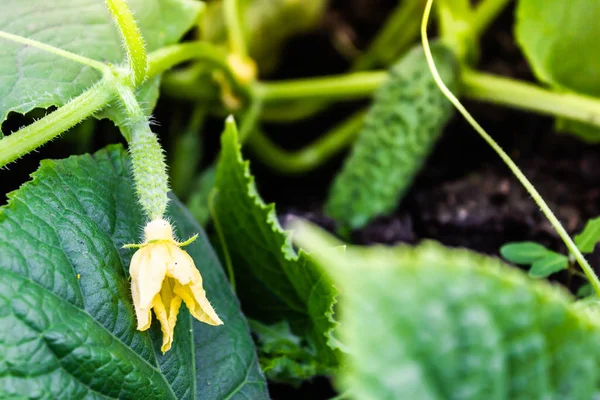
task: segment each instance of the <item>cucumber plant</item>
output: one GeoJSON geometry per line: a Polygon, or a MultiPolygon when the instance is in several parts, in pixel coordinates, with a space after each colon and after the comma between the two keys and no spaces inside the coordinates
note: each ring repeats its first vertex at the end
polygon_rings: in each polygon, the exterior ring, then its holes
{"type": "Polygon", "coordinates": [[[430,46],[425,29],[434,1],[402,0],[362,55],[337,39],[337,48],[352,60],[345,74],[265,81],[282,59],[286,39],[317,27],[327,11],[326,1],[212,0],[58,0],[53,2],[8,0],[0,6],[0,166],[12,182],[12,169],[33,160],[27,155],[73,128],[69,141],[58,142],[66,151],[93,148],[96,141],[125,143],[67,159],[42,161],[33,178],[8,195],[0,214],[0,398],[106,398],[197,399],[269,398],[267,381],[297,384],[319,375],[334,377],[342,398],[592,398],[599,392],[596,344],[600,330],[594,296],[578,303],[567,293],[488,257],[431,243],[395,249],[349,247],[303,223],[284,231],[272,204],[264,203],[242,149],[282,176],[310,174],[351,145],[349,157],[331,185],[325,211],[336,220],[342,234],[365,226],[374,218],[395,211],[451,117],[453,104],[517,176],[566,243],[569,256],[530,243],[509,245],[500,251],[513,262],[532,264],[530,274],[544,276],[563,268],[587,278],[589,291],[600,294],[600,282],[583,255],[592,252],[598,240],[598,222],[593,219],[573,242],[534,187],[510,158],[467,112],[455,95],[554,116],[558,127],[593,142],[600,120],[594,53],[582,54],[567,65],[559,59],[563,49],[594,41],[593,31],[570,25],[593,20],[600,8],[583,2],[518,0],[516,37],[542,86],[476,71],[480,38],[508,0],[483,0],[473,7],[468,0],[436,0],[439,38],[430,46]],[[329,130],[298,150],[284,149],[270,131],[272,124],[289,124],[327,113],[332,102],[373,98],[340,121],[330,121],[329,130]],[[160,95],[169,100],[166,130],[155,126],[152,113],[160,95]],[[215,120],[226,123],[219,150],[212,148],[209,131],[215,120]],[[123,138],[111,139],[111,129],[100,119],[111,119],[123,138]],[[552,36],[539,26],[561,27],[552,36]],[[573,35],[555,36],[570,27],[573,35]],[[575,22],[560,17],[576,14],[575,22]]]}

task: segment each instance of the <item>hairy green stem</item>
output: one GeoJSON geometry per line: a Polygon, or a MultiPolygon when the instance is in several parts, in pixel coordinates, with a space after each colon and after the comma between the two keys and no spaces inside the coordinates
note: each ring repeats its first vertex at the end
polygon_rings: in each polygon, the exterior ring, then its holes
{"type": "Polygon", "coordinates": [[[132,86],[136,87],[146,79],[148,66],[147,55],[143,38],[134,17],[127,4],[126,0],[105,0],[107,6],[119,31],[120,35],[126,51],[130,73],[130,77],[132,86]]]}
{"type": "Polygon", "coordinates": [[[337,76],[301,79],[286,81],[264,82],[255,84],[256,93],[264,102],[270,102],[303,99],[352,99],[370,96],[374,90],[382,84],[388,78],[388,73],[384,71],[378,72],[359,72],[337,76]]]}
{"type": "Polygon", "coordinates": [[[39,147],[49,141],[55,138],[105,106],[116,96],[104,79],[60,108],[41,119],[5,137],[0,140],[0,167],[2,167],[39,147]]]}
{"type": "Polygon", "coordinates": [[[261,161],[271,167],[278,173],[291,175],[305,173],[318,167],[330,159],[336,154],[352,143],[358,135],[363,124],[365,113],[364,111],[360,111],[341,123],[312,143],[300,150],[292,152],[281,149],[272,142],[259,130],[255,131],[248,142],[248,146],[257,156],[261,161]]]}
{"type": "Polygon", "coordinates": [[[600,99],[577,94],[557,93],[527,82],[523,82],[479,72],[464,68],[461,75],[462,88],[461,92],[465,97],[524,110],[532,111],[542,114],[554,116],[558,115],[594,125],[600,126],[600,99]]]}
{"type": "Polygon", "coordinates": [[[168,194],[169,189],[167,169],[164,152],[155,134],[151,131],[148,118],[144,113],[138,102],[132,89],[126,85],[116,84],[119,99],[124,108],[124,112],[128,117],[127,126],[119,126],[124,132],[124,137],[130,137],[129,144],[129,150],[131,157],[134,182],[139,202],[147,217],[151,220],[162,218],[165,214],[168,203],[168,194]]]}
{"type": "Polygon", "coordinates": [[[569,250],[577,260],[590,282],[598,296],[600,296],[600,281],[593,270],[570,237],[560,222],[556,217],[542,197],[514,162],[495,141],[470,114],[444,83],[439,74],[435,65],[427,37],[427,24],[431,10],[433,0],[428,0],[422,20],[421,33],[423,45],[429,67],[438,86],[443,93],[476,131],[490,146],[500,157],[531,196],[562,239],[569,250]]]}
{"type": "Polygon", "coordinates": [[[493,21],[498,16],[511,0],[482,0],[477,6],[474,11],[472,22],[472,31],[475,36],[479,38],[493,21]]]}

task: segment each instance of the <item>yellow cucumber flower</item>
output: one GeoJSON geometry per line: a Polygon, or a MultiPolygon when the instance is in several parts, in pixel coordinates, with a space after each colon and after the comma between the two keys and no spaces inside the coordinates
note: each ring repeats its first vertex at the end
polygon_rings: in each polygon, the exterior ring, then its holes
{"type": "Polygon", "coordinates": [[[151,309],[155,314],[161,325],[163,336],[161,351],[164,353],[170,349],[173,341],[173,334],[182,300],[194,317],[200,321],[214,326],[224,324],[209,303],[202,285],[202,278],[189,254],[181,248],[196,239],[197,235],[182,244],[174,239],[171,224],[160,217],[148,223],[144,230],[145,242],[139,245],[128,245],[124,247],[138,247],[131,261],[130,268],[132,296],[138,323],[137,330],[144,331],[150,327],[152,320],[151,309]]]}

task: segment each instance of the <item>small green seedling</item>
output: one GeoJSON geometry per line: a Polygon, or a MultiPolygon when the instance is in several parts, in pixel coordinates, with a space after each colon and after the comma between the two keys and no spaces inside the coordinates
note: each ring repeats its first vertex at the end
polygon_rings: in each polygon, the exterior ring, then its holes
{"type": "Polygon", "coordinates": [[[533,242],[528,241],[524,242],[517,242],[509,243],[501,247],[500,252],[505,259],[510,262],[521,265],[530,265],[529,276],[537,278],[545,278],[557,272],[567,269],[571,266],[568,257],[562,254],[550,250],[540,244],[533,242]]]}
{"type": "MultiPolygon", "coordinates": [[[[544,246],[538,243],[529,241],[508,243],[501,247],[500,254],[508,261],[520,265],[530,265],[529,276],[536,278],[546,278],[555,273],[574,267],[574,258],[548,249],[544,246]]],[[[593,252],[596,245],[600,240],[600,216],[588,221],[583,231],[574,237],[577,248],[584,254],[588,254],[593,252]]],[[[589,285],[586,285],[577,293],[586,296],[586,292],[581,290],[589,285]]]]}

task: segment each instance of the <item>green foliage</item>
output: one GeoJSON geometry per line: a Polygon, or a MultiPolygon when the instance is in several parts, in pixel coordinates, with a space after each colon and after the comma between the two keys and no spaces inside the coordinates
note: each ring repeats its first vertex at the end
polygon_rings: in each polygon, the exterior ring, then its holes
{"type": "Polygon", "coordinates": [[[565,255],[553,252],[549,252],[547,255],[540,259],[533,262],[529,271],[529,276],[536,278],[545,278],[555,273],[566,269],[569,267],[569,263],[568,259],[565,255]]]}
{"type": "Polygon", "coordinates": [[[328,235],[314,228],[304,226],[295,233],[298,243],[313,255],[331,275],[345,295],[340,298],[341,334],[345,344],[353,349],[346,356],[344,369],[338,372],[338,386],[358,399],[583,399],[592,399],[600,393],[600,370],[598,360],[600,349],[600,321],[597,307],[579,305],[564,291],[543,281],[532,281],[521,271],[508,267],[499,261],[464,250],[448,249],[434,243],[427,243],[414,248],[404,246],[397,248],[348,248],[345,255],[331,249],[338,243],[328,235]]]}
{"type": "Polygon", "coordinates": [[[311,378],[319,372],[319,367],[316,361],[314,350],[308,346],[302,338],[293,334],[288,323],[284,321],[278,323],[270,326],[265,325],[257,321],[249,320],[250,326],[257,339],[259,358],[262,370],[271,381],[285,382],[295,384],[305,379],[311,378]]]}
{"type": "MultiPolygon", "coordinates": [[[[0,17],[0,28],[6,32],[35,40],[94,60],[117,64],[125,60],[122,43],[116,28],[103,1],[71,0],[41,1],[4,0],[0,17]]],[[[4,121],[10,111],[25,113],[35,108],[47,108],[51,106],[60,106],[89,88],[101,78],[101,73],[96,69],[39,49],[0,38],[0,123],[4,121]]],[[[199,8],[198,2],[190,0],[129,0],[129,4],[136,17],[149,51],[177,42],[195,21],[199,8]]],[[[142,97],[143,101],[155,103],[159,80],[152,80],[146,86],[148,97],[142,97]],[[151,88],[155,89],[154,95],[150,97],[151,88]]]]}
{"type": "MultiPolygon", "coordinates": [[[[600,66],[600,49],[597,45],[597,39],[600,32],[600,28],[596,21],[600,18],[600,3],[584,0],[573,0],[566,2],[562,0],[519,0],[516,15],[517,19],[515,31],[518,42],[538,79],[561,91],[572,91],[593,96],[600,97],[600,80],[597,71],[600,66]]],[[[574,133],[588,142],[600,142],[600,133],[599,128],[576,121],[558,118],[557,130],[574,133]]]]}
{"type": "Polygon", "coordinates": [[[597,73],[598,63],[600,59],[600,49],[597,45],[597,39],[600,34],[600,27],[596,22],[600,17],[600,4],[586,0],[573,0],[566,2],[562,0],[519,0],[517,11],[516,37],[537,77],[544,82],[556,87],[591,95],[600,95],[600,80],[597,73]]]}
{"type": "Polygon", "coordinates": [[[186,248],[195,261],[214,306],[226,324],[218,328],[194,321],[185,307],[180,311],[172,350],[163,355],[160,351],[161,333],[157,322],[146,332],[137,331],[127,272],[132,250],[121,248],[124,244],[137,242],[144,220],[134,195],[129,158],[120,147],[114,146],[93,155],[74,157],[61,161],[44,161],[31,181],[9,195],[9,204],[0,209],[0,349],[3,361],[0,370],[0,393],[31,398],[102,398],[213,399],[230,397],[267,398],[266,386],[256,361],[256,355],[246,323],[217,259],[202,231],[176,199],[172,199],[168,216],[178,229],[178,236],[186,238],[200,231],[201,238],[186,248]]]}
{"type": "Polygon", "coordinates": [[[516,242],[503,245],[500,250],[501,255],[507,260],[516,264],[531,264],[545,257],[551,251],[542,245],[535,242],[516,242]]]}
{"type": "MultiPolygon", "coordinates": [[[[390,70],[390,79],[375,93],[374,102],[367,114],[363,128],[342,170],[334,181],[326,206],[326,212],[345,227],[354,229],[362,227],[375,217],[393,211],[419,171],[452,113],[452,107],[438,88],[427,66],[423,51],[419,46],[410,51],[390,70]]],[[[456,89],[458,69],[452,52],[438,42],[431,47],[442,77],[452,90],[456,89]]]]}
{"type": "MultiPolygon", "coordinates": [[[[544,278],[562,270],[569,268],[569,260],[567,256],[550,250],[538,243],[525,241],[527,242],[516,242],[503,245],[500,250],[501,255],[507,260],[516,264],[527,265],[531,265],[529,276],[537,278],[544,278]]],[[[600,240],[600,217],[588,221],[583,231],[574,237],[574,241],[578,249],[583,253],[592,253],[595,247],[600,240]]]]}
{"type": "Polygon", "coordinates": [[[600,240],[600,217],[598,217],[588,221],[584,229],[580,234],[576,235],[574,239],[577,246],[581,252],[586,253],[592,253],[595,247],[600,240]]]}
{"type": "Polygon", "coordinates": [[[332,315],[336,291],[327,277],[304,252],[295,253],[289,241],[288,234],[281,229],[273,205],[265,205],[258,194],[247,163],[242,158],[235,125],[232,119],[228,119],[221,142],[222,148],[215,179],[214,214],[215,225],[222,235],[235,272],[236,290],[245,313],[251,318],[268,325],[287,320],[295,334],[306,340],[315,350],[315,359],[322,372],[337,365],[338,355],[330,343],[332,331],[337,327],[332,315]]]}
{"type": "Polygon", "coordinates": [[[516,242],[509,243],[501,247],[500,252],[505,259],[516,264],[527,265],[531,265],[529,272],[530,276],[536,278],[544,278],[569,267],[569,260],[565,255],[549,250],[542,245],[534,242],[516,242]]]}

